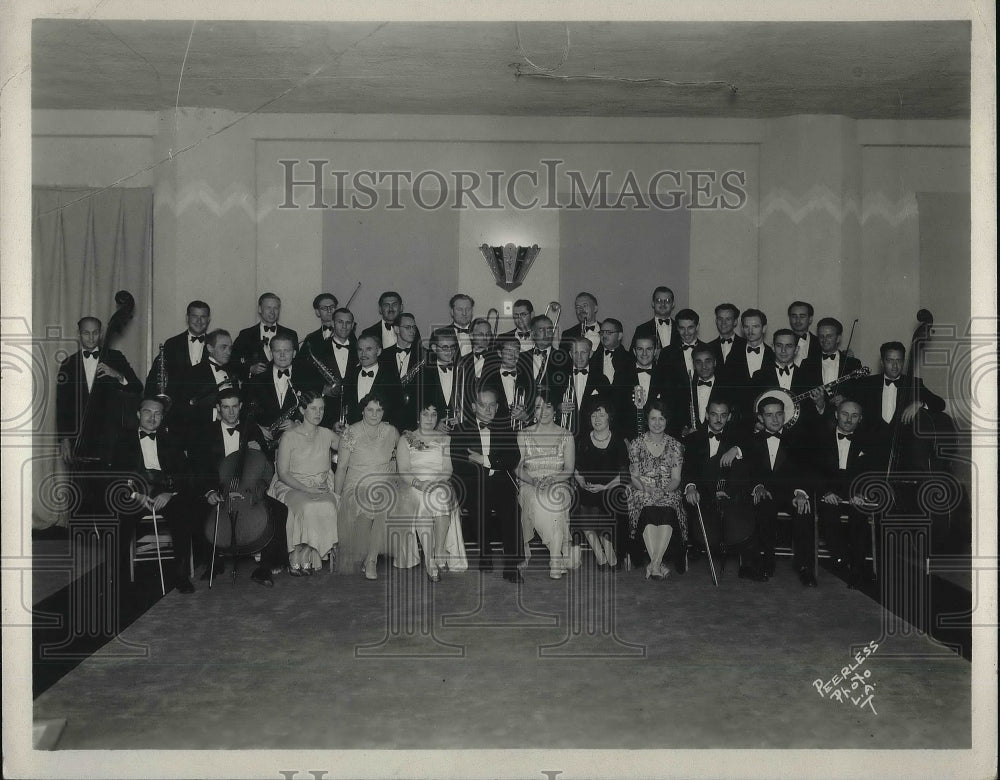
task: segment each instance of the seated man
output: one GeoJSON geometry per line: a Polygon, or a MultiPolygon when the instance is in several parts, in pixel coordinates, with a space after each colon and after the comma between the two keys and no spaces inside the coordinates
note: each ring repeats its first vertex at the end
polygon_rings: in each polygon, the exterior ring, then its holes
{"type": "Polygon", "coordinates": [[[778,511],[788,512],[792,516],[793,562],[802,585],[815,588],[817,584],[814,568],[815,533],[808,492],[811,482],[801,436],[802,427],[784,428],[787,410],[781,397],[765,396],[757,406],[757,417],[763,428],[751,437],[744,451],[749,471],[752,501],[756,508],[755,540],[760,560],[760,576],[774,577],[777,518],[778,511]]]}
{"type": "Polygon", "coordinates": [[[119,515],[120,521],[118,548],[119,571],[123,577],[128,570],[129,543],[140,518],[154,511],[170,530],[174,551],[173,569],[175,586],[180,593],[188,594],[195,592],[188,571],[193,533],[200,532],[203,516],[196,511],[197,501],[189,485],[187,463],[180,445],[168,431],[160,430],[163,417],[163,403],[150,398],[142,400],[137,415],[139,423],[138,430],[123,432],[116,443],[111,465],[116,477],[129,478],[131,490],[127,505],[119,515]]]}

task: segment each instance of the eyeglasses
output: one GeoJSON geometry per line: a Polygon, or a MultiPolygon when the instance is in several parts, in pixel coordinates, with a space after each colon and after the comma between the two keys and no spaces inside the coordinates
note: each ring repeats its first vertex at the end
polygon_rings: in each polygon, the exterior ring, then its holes
{"type": "Polygon", "coordinates": [[[324,305],[326,306],[321,306],[317,307],[318,310],[323,311],[334,311],[337,307],[334,305],[324,305]]]}

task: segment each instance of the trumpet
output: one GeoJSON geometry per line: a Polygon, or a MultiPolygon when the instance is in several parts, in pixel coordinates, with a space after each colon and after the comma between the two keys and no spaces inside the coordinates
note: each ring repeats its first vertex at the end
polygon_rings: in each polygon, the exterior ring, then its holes
{"type": "Polygon", "coordinates": [[[551,301],[547,306],[543,315],[552,319],[551,315],[554,314],[555,316],[553,320],[553,327],[554,331],[557,330],[559,321],[561,314],[561,304],[556,301],[551,301]]]}
{"type": "Polygon", "coordinates": [[[512,430],[517,431],[523,430],[524,422],[514,417],[513,413],[515,409],[519,407],[523,409],[525,404],[525,392],[523,387],[516,387],[514,391],[514,400],[511,409],[511,424],[512,430]]]}
{"type": "Polygon", "coordinates": [[[165,358],[165,351],[164,344],[162,341],[159,345],[157,381],[158,392],[155,397],[163,406],[164,410],[168,410],[172,402],[170,397],[166,392],[168,381],[168,376],[165,358]]]}
{"type": "MultiPolygon", "coordinates": [[[[575,390],[573,376],[571,373],[563,397],[563,404],[574,402],[575,390]]],[[[573,412],[564,411],[561,416],[561,427],[568,430],[572,430],[571,426],[573,421],[573,412]]]]}
{"type": "Polygon", "coordinates": [[[342,389],[343,380],[338,377],[318,358],[314,354],[311,343],[309,345],[309,356],[317,370],[323,379],[331,388],[330,396],[335,397],[342,389]]]}

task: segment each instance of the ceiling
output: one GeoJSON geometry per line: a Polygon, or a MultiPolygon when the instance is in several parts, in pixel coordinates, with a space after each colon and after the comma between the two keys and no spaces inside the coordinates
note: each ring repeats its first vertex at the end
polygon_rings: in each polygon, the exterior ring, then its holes
{"type": "Polygon", "coordinates": [[[745,23],[715,22],[584,22],[388,23],[36,20],[33,27],[33,108],[165,111],[176,106],[287,113],[702,117],[766,117],[796,114],[839,114],[861,119],[969,118],[970,112],[970,27],[968,22],[745,23]],[[599,78],[545,79],[516,74],[533,72],[528,60],[555,75],[599,78]],[[650,84],[627,79],[658,79],[650,84]]]}

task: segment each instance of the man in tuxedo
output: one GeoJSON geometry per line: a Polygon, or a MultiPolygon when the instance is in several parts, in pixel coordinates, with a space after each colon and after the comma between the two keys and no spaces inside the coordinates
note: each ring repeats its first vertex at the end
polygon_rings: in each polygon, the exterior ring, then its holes
{"type": "Polygon", "coordinates": [[[396,335],[396,343],[382,351],[379,360],[384,368],[399,378],[402,395],[402,409],[400,419],[405,422],[405,429],[417,424],[419,411],[417,407],[417,389],[420,372],[419,368],[425,356],[423,347],[418,339],[418,332],[414,315],[408,312],[402,312],[397,316],[396,335]]]}
{"type": "Polygon", "coordinates": [[[271,447],[275,446],[281,435],[293,425],[294,413],[288,414],[298,406],[297,393],[307,389],[317,389],[314,383],[310,383],[292,367],[296,351],[296,345],[288,335],[282,334],[270,339],[271,361],[267,371],[251,376],[244,385],[246,397],[256,408],[256,421],[262,435],[271,447]],[[284,416],[282,423],[276,422],[284,416]]]}
{"type": "Polygon", "coordinates": [[[180,593],[187,594],[195,592],[188,573],[192,538],[202,516],[195,511],[198,503],[189,483],[187,463],[179,443],[169,432],[161,429],[163,406],[156,398],[146,398],[139,404],[137,431],[127,431],[117,440],[111,462],[112,470],[119,475],[130,475],[132,496],[119,514],[118,570],[123,578],[128,570],[129,543],[135,532],[136,525],[142,516],[155,511],[161,523],[165,520],[171,536],[174,550],[174,584],[180,593]]]}
{"type": "Polygon", "coordinates": [[[460,355],[464,356],[472,352],[471,327],[475,304],[474,299],[470,296],[463,293],[458,293],[449,299],[449,304],[452,321],[449,327],[454,331],[458,340],[460,355]]]}
{"type": "Polygon", "coordinates": [[[457,375],[462,381],[461,395],[463,406],[463,416],[472,415],[476,389],[484,377],[495,375],[499,370],[499,358],[492,346],[492,327],[485,318],[475,318],[470,325],[472,344],[472,350],[469,354],[459,358],[456,365],[457,375]]]}
{"type": "Polygon", "coordinates": [[[583,336],[578,336],[570,342],[570,354],[574,363],[558,409],[559,419],[566,417],[568,430],[575,434],[583,430],[589,430],[589,420],[580,420],[580,411],[588,400],[602,392],[607,392],[611,387],[604,373],[593,368],[591,340],[583,336]]]}
{"type": "MultiPolygon", "coordinates": [[[[293,361],[293,369],[303,386],[320,388],[326,402],[321,425],[332,428],[339,415],[340,396],[344,374],[340,373],[334,353],[339,350],[334,347],[336,335],[335,317],[338,310],[338,300],[332,293],[322,293],[315,297],[312,304],[315,314],[320,321],[320,327],[306,336],[293,361]]],[[[344,346],[340,351],[353,352],[355,348],[353,333],[353,316],[346,310],[348,316],[341,315],[341,330],[347,334],[344,338],[344,346]]]]}
{"type": "Polygon", "coordinates": [[[432,357],[421,371],[417,379],[418,385],[417,408],[422,409],[431,404],[444,411],[438,424],[438,430],[448,432],[457,418],[458,403],[460,396],[456,379],[456,365],[459,352],[458,338],[454,330],[447,326],[433,330],[431,335],[429,347],[432,357]]]}
{"type": "Polygon", "coordinates": [[[774,577],[777,512],[786,511],[792,516],[793,562],[801,583],[807,587],[816,587],[817,583],[814,570],[815,532],[808,491],[812,483],[804,451],[801,426],[784,429],[787,409],[781,397],[765,396],[757,406],[756,413],[762,429],[750,438],[744,451],[752,487],[751,495],[755,510],[755,542],[760,558],[760,576],[774,577]]]}
{"type": "Polygon", "coordinates": [[[652,400],[661,399],[666,400],[664,390],[656,384],[657,375],[654,361],[655,351],[655,338],[651,336],[640,336],[634,340],[631,351],[634,356],[634,362],[618,372],[620,386],[629,390],[621,398],[622,406],[617,421],[619,431],[629,440],[639,434],[639,417],[636,405],[635,386],[642,388],[642,406],[652,400]]]}
{"type": "MultiPolygon", "coordinates": [[[[734,403],[744,416],[751,407],[754,399],[751,380],[763,365],[772,365],[775,361],[773,349],[764,342],[767,331],[767,318],[763,311],[751,308],[744,311],[740,318],[743,331],[747,341],[742,349],[731,352],[724,369],[727,383],[732,390],[734,403]]],[[[748,416],[753,419],[752,413],[748,416]]]]}
{"type": "Polygon", "coordinates": [[[653,318],[637,326],[630,343],[634,344],[636,339],[643,336],[648,336],[654,338],[657,360],[662,349],[679,344],[680,337],[675,328],[670,316],[674,306],[674,293],[669,287],[659,286],[653,291],[652,300],[653,318]]]}
{"type": "Polygon", "coordinates": [[[578,323],[562,333],[559,346],[563,351],[570,352],[572,342],[575,338],[583,336],[591,342],[592,350],[597,350],[601,341],[600,330],[600,324],[597,319],[598,303],[594,295],[588,292],[581,292],[575,297],[574,308],[578,323]]]}
{"type": "Polygon", "coordinates": [[[727,362],[731,353],[739,354],[741,349],[746,346],[746,339],[736,333],[736,325],[739,319],[740,311],[734,304],[724,303],[715,307],[715,319],[718,336],[708,343],[715,353],[717,369],[720,374],[725,374],[727,362]]]}
{"type": "Polygon", "coordinates": [[[790,329],[779,329],[774,332],[772,339],[774,358],[772,363],[763,365],[750,382],[750,391],[746,399],[747,405],[743,408],[752,422],[753,416],[753,405],[756,399],[766,391],[778,388],[785,390],[793,396],[809,393],[811,402],[800,401],[800,421],[810,427],[822,413],[824,401],[824,394],[815,375],[811,374],[808,366],[798,368],[794,361],[798,339],[790,329]]]}
{"type": "Polygon", "coordinates": [[[498,538],[503,544],[503,578],[514,583],[524,582],[516,566],[522,555],[522,535],[517,510],[517,489],[513,473],[521,459],[515,434],[506,427],[496,425],[497,395],[493,388],[485,385],[478,389],[474,405],[475,415],[466,418],[452,433],[450,443],[454,477],[462,483],[463,489],[456,491],[462,498],[463,525],[466,530],[466,538],[479,542],[479,567],[481,571],[493,571],[491,542],[498,538]]]}
{"type": "MultiPolygon", "coordinates": [[[[218,421],[206,425],[197,434],[198,447],[194,451],[190,460],[195,494],[202,497],[200,517],[207,517],[212,508],[221,505],[219,523],[229,523],[226,504],[227,496],[221,491],[225,488],[220,483],[220,467],[226,458],[240,450],[243,433],[240,423],[243,407],[240,392],[232,387],[219,392],[217,400],[218,421]]],[[[275,529],[272,539],[260,552],[260,562],[251,575],[252,582],[269,587],[273,585],[272,572],[284,568],[288,563],[286,532],[287,506],[265,494],[275,470],[269,462],[260,475],[259,481],[251,489],[252,495],[233,494],[232,499],[237,509],[243,501],[263,502],[275,529]]],[[[247,430],[248,448],[262,451],[267,444],[257,425],[247,430]]],[[[215,574],[220,574],[223,570],[217,565],[215,574]]],[[[272,342],[272,354],[277,346],[272,342]]],[[[207,567],[203,580],[209,572],[207,567]]]]}
{"type": "MultiPolygon", "coordinates": [[[[713,550],[720,550],[724,556],[730,550],[738,550],[740,556],[739,577],[761,582],[767,581],[761,570],[758,550],[754,545],[754,509],[750,501],[751,488],[746,461],[743,457],[739,439],[730,426],[732,402],[720,394],[709,402],[706,417],[707,425],[686,437],[682,479],[685,500],[692,506],[700,506],[708,545],[713,550]]],[[[691,524],[700,538],[700,528],[695,524],[691,524]]]]}
{"type": "Polygon", "coordinates": [[[330,342],[334,333],[333,317],[339,306],[337,298],[331,293],[321,293],[314,298],[312,304],[315,315],[320,323],[320,327],[306,335],[299,350],[297,361],[307,360],[310,351],[319,358],[325,359],[330,356],[330,342]]]}
{"type": "MultiPolygon", "coordinates": [[[[820,378],[820,384],[825,385],[862,368],[860,361],[839,350],[843,332],[843,326],[837,319],[830,317],[823,317],[817,325],[817,339],[821,352],[819,359],[808,358],[801,363],[803,368],[809,375],[820,378]]],[[[847,381],[838,387],[830,399],[833,409],[839,406],[845,394],[850,395],[853,381],[847,381]]]]}
{"type": "Polygon", "coordinates": [[[519,299],[514,301],[512,308],[512,317],[515,328],[500,335],[508,335],[516,338],[521,352],[530,351],[533,347],[530,329],[530,322],[534,315],[533,304],[529,299],[519,299]]]}
{"type": "MultiPolygon", "coordinates": [[[[547,316],[541,315],[535,317],[531,322],[532,339],[534,344],[532,351],[523,353],[520,358],[524,369],[531,375],[536,392],[543,395],[554,407],[558,407],[572,368],[572,360],[570,354],[553,346],[554,330],[553,321],[547,316]]],[[[529,407],[533,409],[533,400],[529,398],[529,407]]]]}
{"type": "Polygon", "coordinates": [[[796,354],[794,360],[796,366],[800,366],[806,358],[818,358],[820,354],[820,346],[816,336],[809,331],[814,315],[814,307],[809,303],[802,301],[795,301],[789,305],[787,312],[790,328],[798,339],[796,354]]]}
{"type": "Polygon", "coordinates": [[[81,348],[60,363],[56,387],[56,429],[60,444],[60,454],[64,464],[81,468],[88,462],[100,470],[107,465],[117,435],[127,422],[126,415],[141,395],[143,386],[122,353],[113,349],[101,348],[103,325],[99,319],[87,316],[78,320],[78,341],[81,348]]]}
{"type": "Polygon", "coordinates": [[[219,391],[226,388],[239,386],[239,381],[231,368],[232,338],[227,330],[217,329],[207,334],[205,344],[207,359],[189,368],[182,374],[177,387],[177,396],[172,399],[174,412],[171,416],[171,426],[180,437],[184,447],[190,452],[196,445],[192,435],[201,427],[217,420],[215,400],[219,391]]]}
{"type": "Polygon", "coordinates": [[[614,412],[616,419],[626,419],[631,416],[632,394],[635,384],[630,368],[634,363],[633,355],[622,347],[623,331],[622,323],[614,318],[607,318],[599,325],[600,345],[595,348],[589,367],[595,374],[604,376],[607,380],[609,398],[615,407],[614,412]]]}
{"type": "Polygon", "coordinates": [[[852,490],[854,480],[860,475],[877,467],[875,452],[858,430],[862,417],[861,404],[845,398],[835,409],[836,429],[831,431],[825,424],[820,425],[813,436],[809,451],[816,480],[819,520],[822,534],[834,559],[834,565],[840,569],[849,569],[849,587],[855,588],[874,579],[864,563],[868,543],[868,518],[863,509],[865,503],[863,497],[852,490]],[[840,519],[844,512],[849,516],[846,535],[840,519]]]}
{"type": "Polygon", "coordinates": [[[270,343],[273,338],[280,334],[290,338],[297,347],[299,340],[296,332],[279,324],[281,301],[276,294],[268,292],[261,295],[258,300],[259,323],[240,331],[233,344],[232,356],[233,368],[239,372],[241,379],[265,372],[271,359],[270,343]]]}
{"type": "MultiPolygon", "coordinates": [[[[700,344],[691,350],[694,372],[688,384],[687,402],[683,409],[679,408],[672,410],[673,417],[685,420],[686,426],[683,433],[684,437],[698,430],[703,430],[708,424],[708,410],[711,403],[723,398],[728,398],[728,389],[716,370],[716,353],[709,344],[700,344]],[[691,428],[691,417],[692,405],[694,414],[695,426],[691,428]]],[[[731,417],[736,418],[735,409],[731,412],[727,411],[727,424],[731,417]]]]}
{"type": "Polygon", "coordinates": [[[497,348],[500,364],[496,373],[486,377],[483,381],[484,386],[491,387],[496,393],[498,406],[493,422],[496,427],[512,430],[518,425],[526,425],[533,412],[534,385],[529,362],[520,360],[521,354],[519,340],[516,336],[505,334],[497,338],[497,348]],[[530,403],[532,412],[527,408],[530,403]]]}
{"type": "MultiPolygon", "coordinates": [[[[394,291],[383,291],[380,296],[378,301],[380,320],[362,331],[362,335],[369,335],[376,336],[383,350],[390,348],[396,344],[399,318],[403,310],[403,300],[400,294],[394,291]]],[[[415,337],[419,342],[420,336],[418,330],[415,337]]]]}
{"type": "Polygon", "coordinates": [[[189,369],[207,358],[205,351],[205,338],[211,319],[211,312],[208,304],[200,300],[194,300],[188,304],[186,312],[187,330],[169,338],[163,344],[162,356],[166,379],[165,387],[159,388],[161,364],[161,355],[157,355],[147,376],[146,387],[150,389],[150,394],[164,394],[172,399],[176,393],[176,386],[180,377],[189,369]]]}
{"type": "Polygon", "coordinates": [[[899,429],[900,439],[899,444],[900,462],[893,465],[897,470],[925,470],[932,453],[932,441],[930,437],[918,435],[914,425],[919,415],[940,414],[945,410],[945,401],[927,388],[919,377],[902,374],[905,364],[905,346],[896,340],[880,345],[881,373],[860,379],[853,383],[852,392],[862,409],[862,430],[874,441],[880,463],[888,461],[895,430],[899,429]]]}
{"type": "Polygon", "coordinates": [[[674,330],[678,335],[678,343],[662,349],[656,365],[655,383],[662,391],[672,413],[668,433],[675,437],[679,436],[685,425],[689,423],[688,407],[690,402],[690,384],[694,375],[693,350],[698,346],[705,345],[698,337],[700,319],[698,314],[690,309],[683,309],[677,313],[674,330]]]}
{"type": "MultiPolygon", "coordinates": [[[[403,419],[404,410],[400,382],[394,371],[379,362],[382,349],[376,336],[364,335],[357,339],[357,351],[358,363],[345,380],[342,400],[347,409],[346,420],[347,425],[361,421],[364,412],[360,401],[375,390],[383,400],[383,420],[402,430],[416,422],[403,419]]],[[[338,434],[344,429],[338,424],[338,434]]]]}

